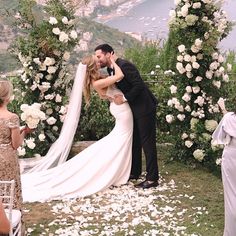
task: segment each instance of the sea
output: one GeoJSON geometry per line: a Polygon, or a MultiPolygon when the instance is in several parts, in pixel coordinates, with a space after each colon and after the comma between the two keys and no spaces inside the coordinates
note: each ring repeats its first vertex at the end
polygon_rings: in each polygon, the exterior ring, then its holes
{"type": "MultiPolygon", "coordinates": [[[[122,32],[131,32],[135,34],[142,35],[142,39],[143,38],[154,40],[165,40],[168,35],[168,27],[169,11],[175,8],[174,0],[143,0],[129,9],[128,11],[124,11],[126,13],[123,15],[118,15],[114,14],[114,17],[109,18],[108,20],[104,20],[102,23],[119,30],[122,32]]],[[[226,51],[230,50],[236,52],[236,26],[234,26],[233,29],[227,37],[220,42],[219,46],[221,49],[226,51]]],[[[236,0],[226,0],[222,7],[226,12],[230,21],[236,22],[236,0]]],[[[123,11],[123,9],[121,9],[117,11],[123,11]]]]}

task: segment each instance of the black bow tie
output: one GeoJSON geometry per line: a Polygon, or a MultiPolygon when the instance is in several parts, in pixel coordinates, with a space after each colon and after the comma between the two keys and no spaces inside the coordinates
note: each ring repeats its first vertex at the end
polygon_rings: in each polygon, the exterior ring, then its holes
{"type": "Polygon", "coordinates": [[[114,68],[107,67],[107,71],[109,75],[116,73],[115,72],[114,68]]]}

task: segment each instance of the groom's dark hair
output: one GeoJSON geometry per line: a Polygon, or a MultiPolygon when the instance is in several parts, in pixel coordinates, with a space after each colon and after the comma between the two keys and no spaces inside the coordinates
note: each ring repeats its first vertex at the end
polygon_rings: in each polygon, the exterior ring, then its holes
{"type": "Polygon", "coordinates": [[[114,52],[113,48],[108,44],[103,44],[99,45],[96,47],[94,51],[100,50],[105,53],[110,53],[114,52]]]}

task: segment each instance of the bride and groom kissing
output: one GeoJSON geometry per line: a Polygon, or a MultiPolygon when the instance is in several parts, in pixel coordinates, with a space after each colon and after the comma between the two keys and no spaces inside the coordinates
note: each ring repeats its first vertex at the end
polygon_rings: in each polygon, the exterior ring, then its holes
{"type": "Polygon", "coordinates": [[[118,186],[126,183],[130,180],[140,178],[142,171],[142,149],[143,149],[146,161],[146,175],[145,180],[135,185],[135,187],[144,189],[158,186],[158,169],[156,143],[156,111],[157,101],[155,97],[144,83],[137,68],[131,62],[117,57],[114,52],[113,48],[107,44],[103,44],[95,47],[95,55],[84,57],[81,64],[86,66],[86,71],[82,77],[84,85],[84,96],[87,104],[90,100],[90,94],[92,87],[102,99],[106,99],[110,101],[110,111],[115,119],[115,125],[112,131],[106,136],[84,150],[69,160],[53,168],[49,169],[22,175],[22,184],[23,200],[31,202],[38,201],[43,201],[66,198],[74,198],[87,196],[106,189],[112,186],[118,186]],[[100,68],[107,68],[109,76],[105,76],[100,73],[100,68]]]}

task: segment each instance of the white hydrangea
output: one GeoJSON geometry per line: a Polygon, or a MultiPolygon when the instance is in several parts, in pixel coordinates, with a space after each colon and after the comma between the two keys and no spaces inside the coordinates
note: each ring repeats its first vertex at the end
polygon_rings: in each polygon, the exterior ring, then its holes
{"type": "Polygon", "coordinates": [[[205,120],[205,126],[206,130],[210,131],[208,132],[213,132],[216,128],[218,126],[218,122],[214,120],[205,120]]]}
{"type": "Polygon", "coordinates": [[[201,162],[204,158],[205,156],[205,151],[201,149],[196,149],[193,153],[194,158],[199,161],[201,162]]]}

